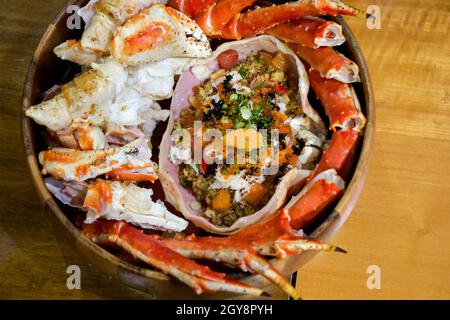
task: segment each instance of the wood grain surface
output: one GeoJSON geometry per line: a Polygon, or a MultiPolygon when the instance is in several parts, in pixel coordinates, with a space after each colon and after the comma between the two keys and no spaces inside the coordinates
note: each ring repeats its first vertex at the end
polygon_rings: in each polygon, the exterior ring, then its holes
{"type": "MultiPolygon", "coordinates": [[[[365,188],[349,220],[333,241],[349,251],[348,255],[320,254],[299,272],[297,287],[305,299],[361,299],[450,298],[450,115],[450,1],[422,1],[416,0],[366,1],[348,0],[352,4],[364,10],[369,5],[379,5],[381,9],[381,30],[369,30],[364,19],[346,18],[365,53],[371,75],[376,99],[376,142],[374,156],[365,188]],[[381,289],[367,289],[367,268],[372,265],[379,266],[381,273],[381,289]]],[[[24,78],[35,47],[52,18],[64,6],[65,0],[0,0],[0,172],[0,298],[17,299],[40,299],[153,298],[148,295],[126,287],[90,267],[83,259],[66,247],[60,247],[52,229],[35,195],[24,160],[20,134],[20,107],[24,78]],[[66,267],[73,264],[80,265],[82,272],[82,290],[68,290],[66,284],[66,267]]]]}

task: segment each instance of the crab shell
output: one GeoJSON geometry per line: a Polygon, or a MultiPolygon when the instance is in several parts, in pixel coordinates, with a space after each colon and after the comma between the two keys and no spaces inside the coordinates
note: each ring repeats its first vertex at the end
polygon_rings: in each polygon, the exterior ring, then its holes
{"type": "Polygon", "coordinates": [[[130,18],[123,26],[119,28],[112,41],[111,48],[111,55],[123,65],[135,66],[145,63],[153,63],[162,60],[167,57],[182,57],[203,58],[211,55],[211,50],[208,39],[198,25],[192,20],[180,12],[160,4],[154,4],[149,8],[144,10],[130,18]]]}
{"type": "MultiPolygon", "coordinates": [[[[299,185],[310,175],[310,171],[295,168],[289,171],[280,181],[273,196],[263,208],[251,215],[239,218],[234,224],[229,227],[217,226],[211,223],[207,217],[203,214],[201,209],[197,210],[192,209],[190,204],[197,199],[186,189],[181,187],[178,175],[179,166],[170,162],[168,154],[173,143],[171,135],[175,121],[179,118],[181,111],[189,106],[188,97],[194,94],[192,89],[203,82],[191,73],[192,68],[182,74],[175,89],[174,95],[172,99],[170,120],[160,146],[159,165],[159,177],[164,189],[166,199],[189,220],[199,227],[212,233],[228,235],[234,233],[265,218],[271,217],[284,203],[290,189],[299,185]]],[[[239,41],[229,42],[219,46],[210,58],[205,59],[201,65],[206,66],[210,72],[220,69],[216,58],[225,50],[234,49],[239,53],[239,61],[244,60],[248,55],[262,50],[273,53],[279,51],[287,55],[291,62],[295,66],[299,81],[299,99],[305,113],[318,125],[322,127],[322,122],[319,116],[309,103],[307,97],[309,86],[308,78],[303,64],[291,50],[278,40],[271,36],[264,35],[239,41]]]]}

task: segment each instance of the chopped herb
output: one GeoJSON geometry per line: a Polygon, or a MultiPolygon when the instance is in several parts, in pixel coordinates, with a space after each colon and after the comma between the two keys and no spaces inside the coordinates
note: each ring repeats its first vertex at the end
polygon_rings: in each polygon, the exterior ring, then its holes
{"type": "Polygon", "coordinates": [[[239,129],[240,128],[244,128],[245,127],[245,123],[240,121],[241,122],[237,122],[235,125],[235,128],[239,129]]]}
{"type": "Polygon", "coordinates": [[[184,188],[188,188],[189,186],[188,182],[186,180],[182,179],[181,181],[180,179],[180,185],[184,188]]]}
{"type": "Polygon", "coordinates": [[[250,109],[249,109],[245,107],[241,109],[241,115],[244,120],[248,120],[250,119],[252,114],[250,109]]]}
{"type": "Polygon", "coordinates": [[[243,79],[246,79],[248,77],[248,73],[249,73],[248,69],[247,69],[243,67],[241,67],[238,72],[243,79]]]}
{"type": "Polygon", "coordinates": [[[229,118],[227,116],[223,116],[220,121],[221,121],[221,123],[225,124],[229,123],[229,118]]]}

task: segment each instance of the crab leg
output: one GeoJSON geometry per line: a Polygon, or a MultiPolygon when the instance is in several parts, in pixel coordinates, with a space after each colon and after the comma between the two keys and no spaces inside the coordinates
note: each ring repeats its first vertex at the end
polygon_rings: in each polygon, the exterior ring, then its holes
{"type": "Polygon", "coordinates": [[[143,9],[147,8],[153,3],[162,2],[155,0],[100,0],[94,4],[95,13],[88,25],[82,36],[81,42],[81,46],[86,50],[108,55],[112,38],[116,28],[122,25],[132,16],[136,14],[143,9]]]}
{"type": "Polygon", "coordinates": [[[330,47],[326,47],[314,49],[305,46],[301,46],[297,44],[291,43],[289,46],[295,51],[297,55],[308,63],[311,67],[313,69],[319,72],[320,76],[329,79],[335,79],[341,82],[348,83],[360,81],[359,73],[359,69],[356,63],[347,58],[330,47]]]}
{"type": "Polygon", "coordinates": [[[356,130],[348,129],[346,130],[338,130],[333,135],[329,147],[325,150],[319,163],[310,179],[312,179],[320,173],[329,169],[335,169],[341,177],[346,178],[351,168],[360,137],[360,133],[356,130]]]}
{"type": "Polygon", "coordinates": [[[103,57],[103,55],[89,50],[84,49],[81,44],[81,41],[77,40],[68,40],[54,48],[54,54],[63,60],[66,60],[74,62],[80,65],[86,65],[88,66],[97,61],[103,57]]]}
{"type": "Polygon", "coordinates": [[[358,99],[351,85],[332,79],[325,79],[316,71],[312,70],[308,70],[309,80],[314,91],[321,102],[330,121],[330,126],[335,132],[338,128],[349,129],[353,129],[359,131],[365,126],[365,118],[361,111],[358,99]]]}
{"type": "Polygon", "coordinates": [[[200,265],[195,262],[164,246],[153,237],[145,234],[141,231],[123,222],[114,222],[101,220],[91,225],[84,226],[83,233],[95,242],[102,244],[113,244],[123,249],[142,261],[159,269],[165,273],[171,275],[187,285],[193,288],[198,295],[204,292],[225,291],[260,296],[266,294],[261,289],[255,288],[246,284],[227,279],[224,274],[213,271],[207,267],[200,265]]]}
{"type": "Polygon", "coordinates": [[[116,95],[118,88],[125,84],[128,75],[124,68],[118,63],[110,60],[102,64],[97,65],[92,69],[83,73],[68,83],[61,87],[61,92],[49,100],[45,101],[26,110],[26,115],[31,118],[39,124],[44,125],[54,132],[68,128],[74,121],[79,120],[88,115],[92,112],[93,105],[97,106],[110,105],[112,97],[116,95]]]}
{"type": "Polygon", "coordinates": [[[337,0],[303,0],[280,5],[274,5],[267,7],[258,8],[247,12],[235,15],[233,19],[221,30],[220,37],[226,39],[238,39],[254,35],[262,32],[266,29],[280,23],[310,16],[331,15],[343,14],[344,15],[357,15],[362,12],[357,9],[353,8],[337,0]]]}
{"type": "Polygon", "coordinates": [[[192,18],[197,16],[211,5],[218,1],[216,0],[169,0],[168,5],[182,12],[188,16],[192,18]]]}
{"type": "Polygon", "coordinates": [[[222,31],[226,24],[229,22],[245,8],[252,5],[256,0],[218,0],[210,5],[205,9],[197,15],[195,17],[196,22],[209,37],[213,37],[215,36],[220,38],[222,35],[222,31]]]}
{"type": "Polygon", "coordinates": [[[69,181],[84,181],[101,175],[110,173],[111,176],[125,178],[123,174],[131,170],[135,175],[132,180],[146,180],[152,182],[157,179],[156,171],[156,166],[151,160],[151,150],[146,139],[138,139],[122,147],[110,148],[102,150],[83,151],[63,148],[56,148],[41,152],[39,155],[39,161],[43,167],[42,174],[50,174],[57,178],[69,181]],[[135,174],[142,174],[140,176],[135,174]]]}
{"type": "Polygon", "coordinates": [[[337,174],[335,170],[331,169],[318,174],[315,178],[311,180],[301,193],[292,199],[283,210],[270,220],[263,221],[247,228],[232,236],[232,238],[242,239],[246,239],[257,252],[263,255],[272,255],[280,257],[285,257],[293,254],[297,254],[306,249],[327,250],[336,250],[336,247],[319,243],[312,244],[303,238],[298,236],[298,231],[317,218],[333,201],[339,197],[344,188],[344,182],[337,174]]]}
{"type": "Polygon", "coordinates": [[[62,130],[54,132],[49,130],[51,135],[64,147],[66,148],[84,150],[82,151],[104,149],[106,145],[106,138],[102,130],[98,127],[74,122],[69,128],[62,130]]]}
{"type": "Polygon", "coordinates": [[[299,298],[294,289],[286,279],[268,262],[257,254],[255,250],[250,247],[246,240],[235,239],[231,238],[199,237],[192,236],[186,238],[160,239],[161,243],[186,257],[194,259],[205,259],[219,261],[233,267],[237,267],[246,272],[248,271],[259,274],[281,288],[292,297],[295,299],[299,298]]]}
{"type": "Polygon", "coordinates": [[[322,19],[309,17],[310,18],[305,18],[294,21],[282,23],[268,29],[263,33],[272,35],[287,42],[292,42],[312,48],[316,48],[324,46],[335,46],[340,45],[345,42],[345,38],[342,33],[342,27],[335,22],[322,19]]]}

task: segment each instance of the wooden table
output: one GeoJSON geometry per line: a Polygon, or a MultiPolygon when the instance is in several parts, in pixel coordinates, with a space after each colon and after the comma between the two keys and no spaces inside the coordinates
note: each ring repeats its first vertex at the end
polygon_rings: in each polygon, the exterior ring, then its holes
{"type": "MultiPolygon", "coordinates": [[[[381,6],[381,30],[368,30],[365,20],[354,18],[347,19],[362,47],[370,69],[376,100],[376,141],[374,157],[365,188],[349,220],[333,241],[349,251],[348,255],[320,254],[298,273],[298,287],[305,299],[361,299],[450,298],[450,38],[450,1],[436,1],[404,0],[388,1],[353,1],[348,2],[365,9],[369,4],[381,6]],[[381,289],[367,289],[367,267],[377,265],[381,272],[381,289]]],[[[64,299],[93,298],[151,298],[150,296],[126,287],[90,267],[77,255],[59,247],[49,222],[39,204],[29,178],[23,155],[19,128],[20,102],[24,77],[34,49],[51,19],[64,4],[65,0],[22,0],[10,1],[0,0],[0,27],[0,172],[2,176],[0,186],[0,298],[60,298],[64,299]],[[82,272],[82,289],[69,291],[66,286],[66,267],[72,264],[80,265],[82,272]]]]}

